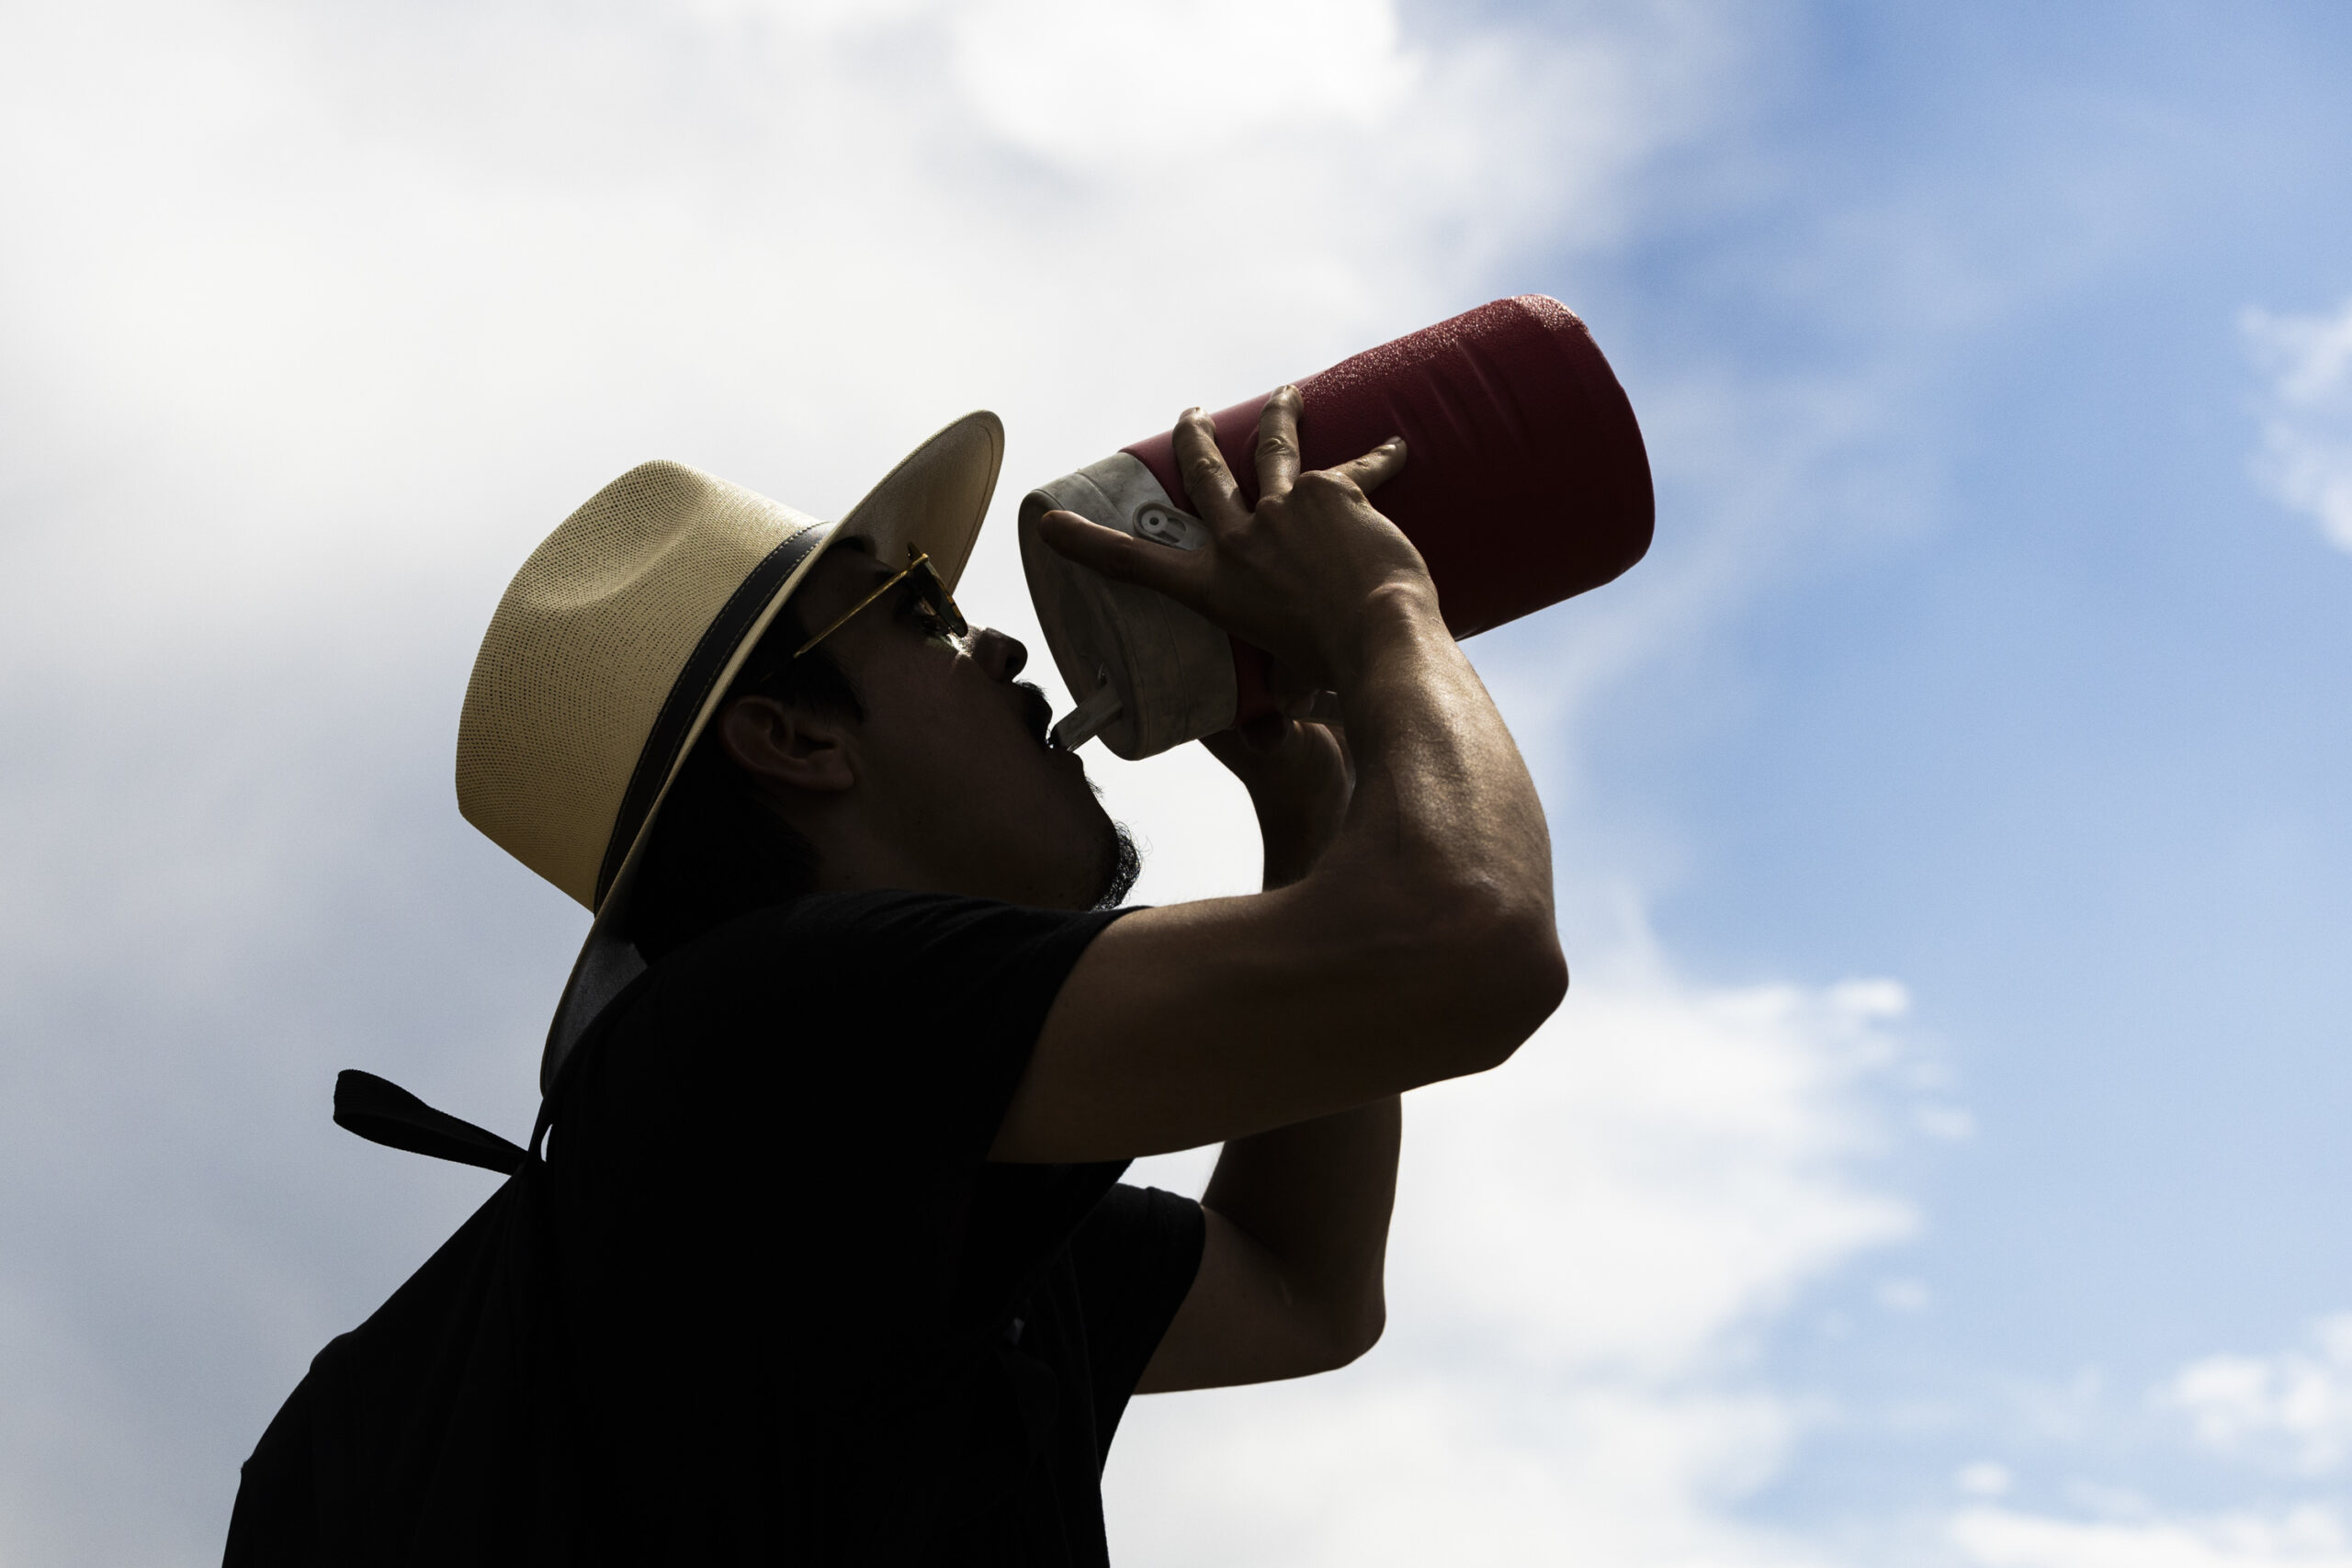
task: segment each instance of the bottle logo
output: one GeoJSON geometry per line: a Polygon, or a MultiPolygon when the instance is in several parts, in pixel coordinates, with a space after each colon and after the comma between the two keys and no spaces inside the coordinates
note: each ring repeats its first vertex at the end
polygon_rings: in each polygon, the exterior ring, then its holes
{"type": "Polygon", "coordinates": [[[1136,536],[1181,550],[1196,551],[1208,542],[1208,530],[1198,518],[1157,502],[1150,502],[1138,509],[1135,515],[1133,531],[1136,536]]]}

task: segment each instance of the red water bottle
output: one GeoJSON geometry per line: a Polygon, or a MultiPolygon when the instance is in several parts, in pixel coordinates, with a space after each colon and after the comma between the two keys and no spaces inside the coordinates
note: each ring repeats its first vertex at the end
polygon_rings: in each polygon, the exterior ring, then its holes
{"type": "MultiPolygon", "coordinates": [[[[1406,468],[1375,492],[1373,502],[1414,542],[1429,567],[1449,630],[1464,638],[1609,581],[1642,558],[1651,539],[1655,504],[1645,451],[1629,401],[1584,324],[1555,299],[1532,294],[1496,301],[1359,355],[1300,382],[1302,468],[1333,468],[1398,434],[1407,440],[1406,468]]],[[[1209,534],[1192,510],[1167,432],[1030,491],[1020,507],[1019,534],[1025,572],[1048,646],[1079,706],[1055,728],[1057,742],[1071,749],[1098,733],[1117,755],[1136,760],[1275,710],[1266,684],[1267,656],[1154,591],[1107,580],[1060,557],[1037,536],[1037,518],[1058,508],[1171,548],[1201,548],[1209,534]]],[[[1249,504],[1257,501],[1254,435],[1267,393],[1216,414],[1216,440],[1249,504]]]]}

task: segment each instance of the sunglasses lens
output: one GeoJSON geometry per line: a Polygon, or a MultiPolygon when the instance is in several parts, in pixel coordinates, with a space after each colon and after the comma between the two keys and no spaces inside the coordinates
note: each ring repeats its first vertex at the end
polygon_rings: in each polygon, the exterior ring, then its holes
{"type": "Polygon", "coordinates": [[[922,599],[936,616],[957,637],[968,635],[968,624],[933,564],[927,560],[914,570],[914,575],[922,583],[922,599]]]}

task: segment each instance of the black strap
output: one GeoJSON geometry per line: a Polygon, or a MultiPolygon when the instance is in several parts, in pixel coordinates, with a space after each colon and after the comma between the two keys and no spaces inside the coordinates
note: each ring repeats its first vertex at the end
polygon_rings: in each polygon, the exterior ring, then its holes
{"type": "Polygon", "coordinates": [[[613,827],[594,886],[592,908],[602,910],[608,892],[639,831],[676,765],[687,732],[727,665],[790,574],[832,531],[830,526],[811,524],[785,537],[753,568],[716,615],[675,678],[643,745],[613,827]]]}
{"type": "Polygon", "coordinates": [[[334,1099],[334,1121],[344,1128],[379,1145],[472,1166],[512,1176],[527,1158],[525,1149],[487,1130],[430,1107],[409,1092],[373,1074],[354,1069],[338,1074],[334,1099]]]}

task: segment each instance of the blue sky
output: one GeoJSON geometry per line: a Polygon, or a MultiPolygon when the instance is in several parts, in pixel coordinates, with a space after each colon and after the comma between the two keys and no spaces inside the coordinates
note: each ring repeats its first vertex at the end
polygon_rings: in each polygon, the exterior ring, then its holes
{"type": "Polygon", "coordinates": [[[2228,1485],[2148,1440],[2139,1393],[2206,1347],[2270,1345],[2352,1295],[2339,1200],[2352,1168],[2342,1123],[2352,1097],[2352,563],[2249,479],[2264,389],[2241,320],[2247,309],[2332,313],[2352,288],[2351,14],[2330,6],[1816,6],[1792,19],[1782,76],[1726,161],[1765,170],[1748,190],[1686,208],[1608,267],[1608,286],[1658,359],[1729,362],[1747,382],[1849,378],[1886,391],[1819,477],[1823,539],[1683,668],[1625,686],[1591,748],[1604,793],[1673,824],[1685,859],[1653,916],[1668,944],[1713,974],[1900,975],[1979,1123],[1968,1146],[1906,1172],[1928,1221],[1907,1259],[1935,1304],[1826,1344],[1792,1318],[1772,1357],[1850,1403],[1851,1429],[1812,1445],[1766,1504],[1798,1518],[1851,1514],[1941,1483],[1970,1442],[2017,1452],[2045,1487],[2078,1478],[2209,1497],[2228,1485]],[[2064,1385],[2087,1372],[2104,1381],[2111,1428],[2069,1449],[2018,1431],[2000,1381],[2064,1385]],[[1924,1431],[1893,1433],[1897,1405],[1945,1405],[1924,1431]],[[1659,709],[1696,712],[1679,730],[1654,722],[1659,709]]]}
{"type": "MultiPolygon", "coordinates": [[[[1414,1099],[1388,1341],[1348,1373],[1281,1390],[1143,1402],[1107,1480],[1122,1561],[2095,1565],[2352,1563],[2352,1268],[2339,1242],[2352,1082],[2352,11],[2326,5],[1391,6],[1380,0],[808,4],[339,8],[113,1],[0,21],[0,1562],[194,1562],[216,1552],[236,1463],[316,1346],[368,1312],[486,1192],[479,1174],[387,1155],[327,1124],[333,1071],[364,1065],[492,1126],[526,1126],[537,1039],[584,920],[456,818],[448,751],[472,649],[507,574],[563,512],[634,461],[671,455],[834,515],[922,434],[971,405],[1006,415],[1008,477],[966,598],[1018,631],[1027,614],[1003,523],[1020,491],[1152,428],[1504,292],[1549,291],[1585,314],[1634,397],[1660,482],[1657,546],[1620,584],[1472,645],[1540,774],[1578,987],[1558,1021],[1503,1072],[1414,1099]]],[[[1254,861],[1244,807],[1200,758],[1095,766],[1157,855],[1139,896],[1161,901],[1242,886],[1254,861]]]]}
{"type": "Polygon", "coordinates": [[[1631,260],[1623,287],[1684,352],[1725,354],[1755,377],[1890,373],[1897,388],[1840,466],[1901,471],[1907,519],[1854,529],[1752,604],[1687,686],[1721,690],[1706,720],[1669,747],[1596,745],[1615,792],[1672,818],[1688,838],[1689,874],[1655,915],[1667,940],[1714,971],[1900,974],[1966,1083],[1982,1130],[1968,1154],[1922,1174],[1933,1225],[1917,1261],[1945,1298],[1936,1318],[1911,1325],[1905,1356],[2051,1376],[2091,1361],[2129,1379],[2204,1343],[2256,1340],[2352,1292],[2335,1199],[2352,1171],[2340,1127],[2352,1086],[2352,839],[2343,804],[2352,782],[2352,564],[2248,480],[2259,387],[2239,319],[2247,307],[2326,311],[2344,299],[2352,238],[2352,98],[2341,91],[2352,16],[2325,7],[1986,7],[1928,14],[1838,6],[1810,19],[1805,80],[1764,115],[1761,143],[1806,195],[1702,221],[1631,260]]]}

